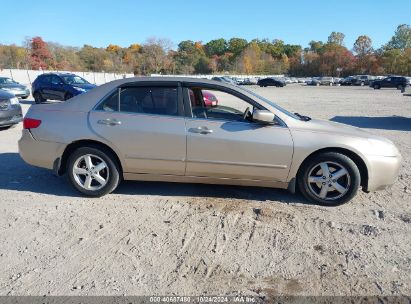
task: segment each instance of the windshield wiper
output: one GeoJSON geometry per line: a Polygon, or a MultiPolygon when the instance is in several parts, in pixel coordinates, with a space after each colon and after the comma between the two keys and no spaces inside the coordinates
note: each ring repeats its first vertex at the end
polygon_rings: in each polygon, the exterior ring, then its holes
{"type": "Polygon", "coordinates": [[[310,121],[311,119],[310,117],[302,115],[298,113],[294,113],[295,115],[299,117],[302,121],[310,121]]]}

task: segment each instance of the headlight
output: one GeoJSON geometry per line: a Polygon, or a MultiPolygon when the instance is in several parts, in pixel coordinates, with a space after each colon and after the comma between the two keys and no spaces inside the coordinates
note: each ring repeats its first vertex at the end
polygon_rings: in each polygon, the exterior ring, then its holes
{"type": "Polygon", "coordinates": [[[9,107],[9,101],[7,100],[0,100],[0,110],[7,110],[9,107]]]}
{"type": "Polygon", "coordinates": [[[19,104],[19,101],[17,97],[14,97],[10,99],[10,104],[15,105],[15,104],[19,104]]]}
{"type": "Polygon", "coordinates": [[[81,92],[85,92],[88,90],[78,87],[72,87],[76,90],[81,92]]]}

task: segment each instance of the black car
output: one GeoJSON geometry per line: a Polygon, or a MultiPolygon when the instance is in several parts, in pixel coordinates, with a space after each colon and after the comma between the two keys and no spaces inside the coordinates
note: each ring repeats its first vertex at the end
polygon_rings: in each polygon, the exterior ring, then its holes
{"type": "Polygon", "coordinates": [[[68,73],[47,73],[41,75],[36,78],[32,85],[32,93],[36,103],[40,103],[46,101],[47,99],[58,100],[67,100],[75,96],[88,91],[97,86],[90,83],[86,80],[81,77],[74,74],[68,73]]]}
{"type": "Polygon", "coordinates": [[[18,123],[23,120],[22,114],[22,110],[17,97],[10,93],[0,89],[0,128],[9,127],[18,123]]]}
{"type": "Polygon", "coordinates": [[[287,84],[285,82],[274,78],[269,77],[267,78],[266,78],[258,80],[257,85],[259,85],[261,87],[274,86],[279,87],[283,87],[287,84]]]}
{"type": "Polygon", "coordinates": [[[10,93],[19,98],[25,99],[29,97],[30,93],[30,90],[24,85],[17,82],[10,78],[6,77],[0,77],[0,89],[1,89],[10,93]]]}
{"type": "Polygon", "coordinates": [[[361,86],[368,85],[375,79],[375,77],[368,75],[355,75],[357,76],[353,76],[353,85],[361,86]]]}
{"type": "Polygon", "coordinates": [[[339,81],[339,84],[342,86],[349,86],[353,85],[356,80],[355,77],[351,76],[349,76],[339,81]]]}
{"type": "Polygon", "coordinates": [[[387,88],[396,88],[400,90],[402,90],[409,86],[410,84],[409,80],[405,77],[399,76],[391,76],[380,80],[376,80],[370,83],[370,87],[373,87],[374,89],[387,88]]]}

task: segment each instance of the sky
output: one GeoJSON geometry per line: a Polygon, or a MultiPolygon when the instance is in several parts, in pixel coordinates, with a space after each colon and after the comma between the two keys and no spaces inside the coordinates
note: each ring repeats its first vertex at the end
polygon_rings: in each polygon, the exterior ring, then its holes
{"type": "Polygon", "coordinates": [[[290,1],[278,0],[163,0],[82,0],[14,0],[1,2],[1,18],[0,43],[21,45],[26,37],[40,36],[46,41],[51,41],[70,46],[81,46],[88,44],[98,47],[105,47],[109,44],[115,44],[126,47],[133,43],[143,43],[149,37],[166,38],[172,41],[175,49],[179,41],[186,40],[201,41],[205,43],[212,39],[237,37],[249,40],[256,38],[280,39],[291,44],[299,44],[306,47],[311,40],[325,41],[332,31],[342,32],[346,35],[345,46],[351,49],[357,37],[366,33],[373,41],[373,46],[377,48],[388,42],[399,24],[411,24],[411,0],[294,0],[290,1]]]}

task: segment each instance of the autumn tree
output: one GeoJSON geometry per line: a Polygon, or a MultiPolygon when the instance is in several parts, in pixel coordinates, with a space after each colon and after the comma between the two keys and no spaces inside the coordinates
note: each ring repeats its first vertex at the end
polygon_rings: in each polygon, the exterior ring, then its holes
{"type": "Polygon", "coordinates": [[[353,51],[357,54],[357,70],[361,73],[370,73],[371,68],[371,64],[374,62],[373,53],[372,42],[371,38],[365,35],[360,35],[355,42],[353,47],[353,51]]]}
{"type": "Polygon", "coordinates": [[[248,43],[246,39],[238,38],[231,38],[228,42],[228,51],[234,54],[234,56],[236,56],[240,54],[246,47],[248,43]]]}
{"type": "Polygon", "coordinates": [[[227,50],[227,43],[225,39],[221,38],[220,39],[212,40],[205,44],[205,50],[207,55],[211,57],[211,56],[216,55],[223,55],[227,50]]]}
{"type": "Polygon", "coordinates": [[[48,69],[49,67],[53,67],[54,62],[52,60],[52,56],[47,46],[47,43],[43,41],[44,40],[40,37],[33,37],[30,42],[30,64],[31,68],[36,70],[39,69],[48,69]]]}
{"type": "Polygon", "coordinates": [[[385,47],[387,48],[385,49],[397,49],[404,50],[408,48],[411,48],[411,27],[406,24],[402,24],[397,27],[397,28],[394,35],[385,47]]]}
{"type": "Polygon", "coordinates": [[[335,44],[341,46],[344,44],[345,35],[343,33],[339,32],[332,32],[328,38],[328,44],[335,44]]]}

